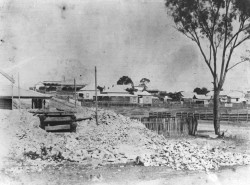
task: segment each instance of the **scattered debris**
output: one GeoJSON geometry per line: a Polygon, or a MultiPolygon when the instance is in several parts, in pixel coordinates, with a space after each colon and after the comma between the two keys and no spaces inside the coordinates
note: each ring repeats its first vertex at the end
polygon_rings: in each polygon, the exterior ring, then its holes
{"type": "MultiPolygon", "coordinates": [[[[69,161],[81,163],[95,163],[99,166],[107,164],[118,164],[134,162],[138,165],[151,166],[167,166],[177,170],[206,170],[217,169],[221,166],[241,165],[250,164],[250,156],[243,154],[226,152],[225,149],[219,147],[213,148],[209,146],[201,146],[185,141],[170,141],[166,139],[161,135],[147,129],[142,123],[107,110],[99,110],[99,125],[96,125],[95,119],[85,120],[79,121],[77,128],[75,133],[49,133],[39,128],[39,119],[31,114],[24,110],[15,110],[11,111],[4,111],[0,113],[0,134],[3,138],[0,141],[6,152],[6,156],[0,156],[3,158],[23,161],[19,167],[9,171],[18,172],[18,170],[25,169],[39,171],[49,164],[57,164],[65,161],[69,161]],[[8,144],[2,142],[8,140],[8,144]]],[[[88,115],[94,117],[94,110],[89,109],[88,115]]],[[[78,112],[77,117],[86,116],[86,114],[78,112]]]]}

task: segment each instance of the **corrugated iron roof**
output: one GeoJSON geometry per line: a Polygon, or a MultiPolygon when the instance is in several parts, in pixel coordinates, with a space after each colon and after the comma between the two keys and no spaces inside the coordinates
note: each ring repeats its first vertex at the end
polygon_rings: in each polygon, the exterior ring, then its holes
{"type": "MultiPolygon", "coordinates": [[[[28,90],[20,88],[20,98],[26,98],[26,99],[30,98],[35,98],[48,99],[52,98],[52,95],[44,94],[31,90],[28,90]]],[[[12,97],[12,87],[11,85],[8,85],[4,86],[0,86],[0,98],[4,99],[8,99],[12,97]]],[[[18,87],[14,86],[13,86],[13,96],[14,98],[18,98],[19,96],[18,91],[18,87]]]]}

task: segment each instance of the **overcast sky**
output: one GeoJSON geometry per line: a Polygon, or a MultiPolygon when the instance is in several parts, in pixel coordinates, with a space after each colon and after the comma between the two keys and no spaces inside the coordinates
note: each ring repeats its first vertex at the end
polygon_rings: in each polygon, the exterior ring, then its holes
{"type": "MultiPolygon", "coordinates": [[[[115,84],[122,75],[130,76],[136,85],[142,77],[151,79],[151,86],[161,90],[172,91],[186,90],[191,91],[196,87],[203,87],[212,88],[212,78],[195,44],[174,29],[174,24],[165,9],[163,0],[73,0],[45,0],[41,1],[31,0],[2,0],[0,8],[0,68],[17,79],[18,71],[20,75],[20,82],[23,87],[29,87],[40,81],[49,80],[62,80],[64,75],[68,81],[74,78],[83,83],[94,83],[94,66],[97,66],[98,74],[98,81],[100,85],[115,84]]],[[[248,89],[250,77],[249,73],[250,65],[246,63],[231,71],[225,85],[225,89],[248,89]]],[[[233,57],[233,61],[238,61],[241,53],[248,46],[246,42],[233,57]]]]}

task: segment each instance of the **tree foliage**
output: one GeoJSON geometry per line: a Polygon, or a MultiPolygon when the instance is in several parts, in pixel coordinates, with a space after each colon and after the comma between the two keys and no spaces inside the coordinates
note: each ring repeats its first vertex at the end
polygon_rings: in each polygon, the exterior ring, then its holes
{"type": "Polygon", "coordinates": [[[181,101],[182,97],[182,96],[181,92],[173,92],[175,93],[170,92],[166,94],[168,95],[166,96],[169,96],[172,100],[173,101],[181,101]]]}
{"type": "Polygon", "coordinates": [[[126,85],[131,84],[133,88],[134,85],[133,82],[131,78],[127,76],[123,76],[117,81],[117,85],[126,85]]]}
{"type": "Polygon", "coordinates": [[[177,30],[185,35],[197,44],[206,64],[208,67],[215,80],[215,86],[220,90],[224,84],[227,72],[236,64],[230,67],[230,61],[234,52],[237,47],[250,38],[250,0],[166,0],[166,6],[169,10],[169,14],[173,17],[177,30]]]}
{"type": "Polygon", "coordinates": [[[213,95],[214,103],[214,107],[213,111],[214,115],[214,122],[215,134],[220,135],[220,128],[218,111],[219,101],[219,94],[224,84],[228,71],[232,69],[241,63],[248,60],[239,61],[230,65],[231,59],[237,47],[250,38],[250,0],[166,0],[165,4],[176,25],[176,29],[190,39],[197,45],[208,68],[213,78],[214,97],[213,95]]]}
{"type": "Polygon", "coordinates": [[[140,81],[140,84],[145,85],[149,83],[150,81],[150,80],[146,78],[142,78],[140,81]]]}
{"type": "Polygon", "coordinates": [[[200,95],[205,95],[209,92],[211,91],[207,91],[209,90],[205,87],[201,88],[197,87],[198,88],[195,88],[193,92],[194,92],[200,95]]]}
{"type": "Polygon", "coordinates": [[[97,86],[97,89],[101,92],[103,92],[104,88],[105,87],[97,86]]]}

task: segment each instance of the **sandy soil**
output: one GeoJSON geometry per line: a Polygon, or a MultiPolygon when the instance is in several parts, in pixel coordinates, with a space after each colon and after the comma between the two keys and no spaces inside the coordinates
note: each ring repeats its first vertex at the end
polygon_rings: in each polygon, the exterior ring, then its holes
{"type": "MultiPolygon", "coordinates": [[[[11,184],[34,184],[43,185],[48,184],[52,185],[67,184],[87,184],[104,185],[109,184],[114,185],[118,184],[151,185],[158,185],[162,184],[169,185],[177,184],[194,185],[210,184],[217,185],[248,185],[250,181],[250,166],[237,166],[222,168],[216,171],[203,172],[193,171],[178,171],[165,167],[150,167],[138,166],[134,164],[127,164],[99,166],[97,167],[91,164],[80,165],[75,163],[69,163],[47,166],[45,170],[39,170],[36,172],[20,173],[14,175],[1,170],[0,177],[0,185],[11,184]]],[[[174,138],[169,138],[169,140],[189,140],[202,146],[203,145],[208,144],[212,146],[220,146],[225,148],[225,150],[235,152],[246,153],[250,154],[250,123],[222,123],[221,130],[225,132],[225,138],[214,138],[213,127],[212,122],[204,121],[199,122],[198,130],[199,130],[197,137],[174,138]]],[[[150,109],[146,108],[142,112],[146,115],[150,109]]],[[[21,163],[19,168],[22,168],[21,163]]]]}
{"type": "MultiPolygon", "coordinates": [[[[103,185],[110,184],[133,184],[137,185],[144,184],[167,184],[182,184],[189,185],[212,184],[225,185],[237,184],[247,185],[250,181],[250,166],[237,166],[222,168],[217,171],[204,172],[190,171],[178,171],[165,167],[151,167],[137,166],[133,164],[121,165],[111,165],[95,167],[90,164],[86,165],[82,165],[71,163],[66,163],[62,165],[49,166],[44,170],[39,172],[13,175],[1,173],[0,180],[0,184],[39,184],[43,185],[48,184],[103,184],[103,185]]],[[[208,144],[212,146],[220,146],[225,147],[225,149],[233,152],[250,153],[250,130],[249,123],[233,124],[235,123],[222,123],[221,130],[227,131],[227,134],[231,134],[228,138],[220,139],[214,139],[207,136],[213,136],[213,127],[211,122],[199,122],[199,132],[197,137],[180,138],[183,140],[191,140],[199,145],[208,144]]]]}

